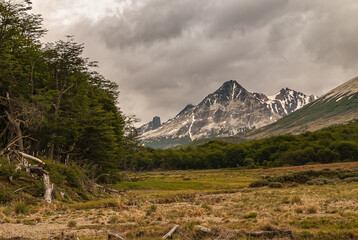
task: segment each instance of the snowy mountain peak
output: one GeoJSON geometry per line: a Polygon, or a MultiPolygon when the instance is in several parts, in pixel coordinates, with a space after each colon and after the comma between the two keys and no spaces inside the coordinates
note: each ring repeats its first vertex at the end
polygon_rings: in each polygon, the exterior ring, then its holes
{"type": "Polygon", "coordinates": [[[177,114],[176,118],[184,114],[190,110],[191,109],[195,107],[195,106],[191,104],[187,104],[189,105],[185,105],[187,106],[177,114]]]}
{"type": "Polygon", "coordinates": [[[286,87],[281,89],[277,94],[271,96],[267,96],[261,93],[254,93],[255,97],[267,106],[272,112],[280,115],[285,116],[301,108],[305,105],[317,99],[317,97],[313,95],[309,96],[297,91],[291,89],[286,87]]]}
{"type": "Polygon", "coordinates": [[[235,92],[235,90],[243,89],[243,87],[235,80],[232,80],[225,82],[218,90],[213,93],[216,94],[220,94],[224,93],[225,94],[229,94],[235,92]]]}
{"type": "Polygon", "coordinates": [[[169,120],[161,125],[157,130],[147,132],[142,135],[143,142],[148,144],[162,142],[173,144],[200,138],[219,136],[231,136],[252,129],[261,127],[274,122],[311,101],[309,96],[303,94],[287,88],[282,89],[272,97],[261,93],[252,93],[243,88],[236,80],[231,80],[226,82],[217,90],[206,97],[196,106],[189,104],[174,118],[169,120]]]}

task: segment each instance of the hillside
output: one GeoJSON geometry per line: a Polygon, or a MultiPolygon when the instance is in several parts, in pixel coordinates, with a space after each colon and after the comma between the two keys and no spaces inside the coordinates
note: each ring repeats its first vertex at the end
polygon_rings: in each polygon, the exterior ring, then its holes
{"type": "Polygon", "coordinates": [[[347,123],[358,118],[358,77],[343,84],[311,103],[274,123],[259,129],[251,131],[244,136],[253,139],[265,138],[266,137],[290,133],[295,134],[301,133],[307,131],[314,131],[328,126],[347,123]]]}

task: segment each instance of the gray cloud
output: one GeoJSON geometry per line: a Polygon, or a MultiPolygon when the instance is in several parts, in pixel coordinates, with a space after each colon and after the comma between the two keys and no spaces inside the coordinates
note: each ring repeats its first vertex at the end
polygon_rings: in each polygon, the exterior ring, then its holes
{"type": "Polygon", "coordinates": [[[105,18],[98,24],[106,27],[100,30],[104,40],[110,48],[119,46],[124,48],[140,44],[151,44],[160,41],[168,41],[174,38],[180,37],[186,29],[190,28],[190,24],[201,17],[197,14],[202,6],[200,1],[183,0],[179,1],[157,0],[152,1],[144,1],[143,5],[134,8],[130,8],[120,15],[108,17],[105,18]]]}
{"type": "MultiPolygon", "coordinates": [[[[125,113],[138,115],[145,123],[157,114],[165,120],[174,116],[188,103],[196,104],[208,94],[217,89],[225,80],[236,79],[250,91],[263,92],[271,95],[286,86],[309,94],[322,94],[343,82],[358,75],[356,68],[358,61],[358,20],[356,0],[269,0],[193,0],[105,0],[101,8],[104,12],[94,12],[97,17],[92,17],[91,11],[98,6],[92,1],[78,0],[75,6],[84,7],[89,3],[88,14],[83,10],[72,18],[70,23],[61,24],[58,16],[70,16],[72,11],[68,5],[59,3],[56,9],[46,5],[36,8],[44,13],[45,24],[50,30],[46,40],[56,40],[59,35],[74,34],[79,42],[84,42],[86,47],[86,55],[100,62],[100,71],[108,78],[119,83],[121,92],[119,104],[125,113]],[[47,9],[55,12],[49,13],[47,9]]],[[[38,0],[36,4],[40,5],[46,0],[38,0]]]]}

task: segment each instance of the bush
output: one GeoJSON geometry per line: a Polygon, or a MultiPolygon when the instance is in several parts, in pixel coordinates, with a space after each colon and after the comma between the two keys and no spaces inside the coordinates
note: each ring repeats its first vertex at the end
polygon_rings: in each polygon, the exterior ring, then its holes
{"type": "Polygon", "coordinates": [[[157,206],[156,205],[152,205],[147,209],[146,214],[148,216],[150,215],[157,210],[157,206]]]}
{"type": "Polygon", "coordinates": [[[14,206],[14,210],[16,214],[25,214],[29,213],[29,208],[27,203],[22,201],[18,201],[20,202],[16,202],[14,206]]]}
{"type": "Polygon", "coordinates": [[[12,201],[14,199],[14,195],[13,192],[2,186],[0,186],[0,204],[5,204],[12,201]]]}
{"type": "Polygon", "coordinates": [[[77,222],[73,220],[72,220],[68,222],[67,225],[69,228],[73,228],[77,226],[77,222]]]}
{"type": "Polygon", "coordinates": [[[28,188],[27,187],[26,192],[35,197],[43,197],[45,192],[45,188],[43,182],[39,181],[37,181],[28,188]]]}
{"type": "Polygon", "coordinates": [[[350,178],[346,178],[344,181],[349,183],[354,182],[358,182],[358,177],[349,177],[350,178]]]}
{"type": "Polygon", "coordinates": [[[250,189],[251,188],[255,188],[267,186],[269,183],[265,180],[260,180],[249,184],[250,189]]]}
{"type": "Polygon", "coordinates": [[[300,197],[296,196],[292,198],[291,203],[294,204],[302,204],[302,201],[300,197]]]}
{"type": "Polygon", "coordinates": [[[283,188],[283,184],[279,182],[272,182],[268,184],[268,187],[271,188],[283,188]]]}
{"type": "Polygon", "coordinates": [[[119,218],[116,216],[112,216],[108,221],[109,224],[117,224],[119,222],[119,218]]]}
{"type": "Polygon", "coordinates": [[[244,217],[242,218],[248,219],[252,218],[256,218],[257,217],[257,213],[255,212],[250,213],[242,216],[244,217]]]}
{"type": "Polygon", "coordinates": [[[338,180],[334,180],[323,178],[316,178],[318,179],[313,179],[307,182],[306,184],[311,185],[320,185],[333,184],[337,183],[338,180]]]}
{"type": "Polygon", "coordinates": [[[1,163],[0,172],[0,176],[3,176],[8,178],[11,177],[17,178],[19,176],[20,172],[15,170],[16,168],[16,166],[12,164],[6,163],[2,164],[1,163]]]}
{"type": "Polygon", "coordinates": [[[307,214],[313,214],[318,212],[318,210],[317,206],[309,206],[306,210],[307,214]]]}

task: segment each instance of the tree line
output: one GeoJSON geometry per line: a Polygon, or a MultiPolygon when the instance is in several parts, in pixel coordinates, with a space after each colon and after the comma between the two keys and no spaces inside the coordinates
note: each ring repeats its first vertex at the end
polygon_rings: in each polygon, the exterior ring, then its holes
{"type": "Polygon", "coordinates": [[[330,127],[314,132],[308,132],[298,135],[289,135],[276,136],[264,139],[250,141],[242,143],[230,143],[218,141],[211,141],[196,148],[189,147],[185,149],[167,149],[167,150],[147,148],[143,147],[141,150],[130,156],[127,162],[128,168],[135,170],[172,169],[207,169],[230,168],[246,168],[269,167],[292,166],[319,163],[329,163],[347,161],[358,161],[358,120],[345,125],[330,127]]]}

